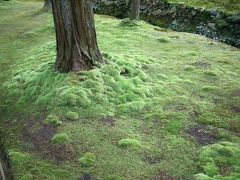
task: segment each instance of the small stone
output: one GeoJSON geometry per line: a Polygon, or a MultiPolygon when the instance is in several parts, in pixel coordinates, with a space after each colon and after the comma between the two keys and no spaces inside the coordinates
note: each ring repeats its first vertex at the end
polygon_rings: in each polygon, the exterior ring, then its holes
{"type": "Polygon", "coordinates": [[[172,13],[176,12],[176,6],[175,5],[173,6],[172,7],[169,12],[172,13]]]}
{"type": "Polygon", "coordinates": [[[208,27],[215,30],[216,28],[215,27],[215,23],[208,23],[208,27]]]}
{"type": "Polygon", "coordinates": [[[222,17],[220,13],[219,13],[216,15],[216,19],[222,19],[222,17]]]}
{"type": "Polygon", "coordinates": [[[192,13],[191,11],[192,16],[196,16],[197,14],[197,12],[193,10],[192,13]]]}
{"type": "Polygon", "coordinates": [[[210,12],[211,15],[216,16],[217,16],[218,13],[216,9],[212,9],[210,12]]]}
{"type": "Polygon", "coordinates": [[[156,16],[160,14],[161,14],[162,10],[160,9],[157,10],[152,13],[152,15],[156,16]]]}

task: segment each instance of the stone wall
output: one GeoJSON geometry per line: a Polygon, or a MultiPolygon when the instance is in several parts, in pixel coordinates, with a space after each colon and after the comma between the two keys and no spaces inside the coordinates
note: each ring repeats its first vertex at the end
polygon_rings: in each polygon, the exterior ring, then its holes
{"type": "MultiPolygon", "coordinates": [[[[181,31],[195,33],[200,34],[205,36],[240,48],[240,14],[231,15],[226,13],[215,10],[205,10],[200,8],[198,9],[181,4],[172,4],[159,0],[142,0],[141,5],[141,19],[146,21],[154,25],[163,27],[167,27],[177,31],[181,31]]],[[[111,15],[120,18],[124,18],[128,16],[128,12],[129,6],[128,0],[95,0],[95,12],[97,13],[111,15]]]]}

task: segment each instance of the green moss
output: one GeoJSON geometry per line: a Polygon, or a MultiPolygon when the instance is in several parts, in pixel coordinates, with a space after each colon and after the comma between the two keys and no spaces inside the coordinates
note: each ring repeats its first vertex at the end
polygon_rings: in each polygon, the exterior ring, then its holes
{"type": "Polygon", "coordinates": [[[184,68],[185,71],[193,71],[195,69],[194,66],[186,65],[184,68]]]}
{"type": "Polygon", "coordinates": [[[44,121],[45,124],[49,125],[53,125],[58,126],[62,125],[62,123],[57,115],[51,114],[49,115],[48,115],[46,119],[44,121]]]}
{"type": "Polygon", "coordinates": [[[125,113],[134,113],[141,112],[143,109],[146,103],[143,101],[132,101],[134,102],[129,102],[118,106],[118,107],[120,111],[120,112],[125,113]]]}
{"type": "Polygon", "coordinates": [[[214,180],[214,179],[202,173],[198,173],[200,174],[196,174],[194,177],[198,180],[214,180]]]}
{"type": "Polygon", "coordinates": [[[12,165],[15,166],[23,166],[27,164],[29,162],[30,158],[29,154],[15,151],[10,151],[9,154],[11,162],[12,165]]]}
{"type": "Polygon", "coordinates": [[[142,147],[141,142],[135,139],[125,138],[127,139],[122,139],[118,142],[118,146],[121,147],[125,148],[128,147],[132,148],[137,149],[141,147],[142,147]]]}
{"type": "Polygon", "coordinates": [[[202,91],[205,92],[213,92],[211,93],[217,92],[221,89],[220,88],[215,86],[204,86],[203,88],[202,86],[202,91]]]}
{"type": "Polygon", "coordinates": [[[120,26],[125,27],[133,27],[140,26],[141,22],[140,22],[136,20],[131,20],[128,18],[124,19],[123,19],[120,24],[120,26]]]}
{"type": "Polygon", "coordinates": [[[79,117],[78,113],[71,111],[70,111],[66,113],[66,118],[72,121],[75,121],[79,119],[79,117]]]}
{"type": "Polygon", "coordinates": [[[166,43],[170,42],[170,40],[164,37],[160,37],[162,38],[158,38],[157,41],[161,43],[166,43]]]}
{"type": "Polygon", "coordinates": [[[79,159],[80,164],[84,167],[89,167],[93,166],[96,160],[96,156],[92,153],[88,153],[90,152],[86,153],[85,152],[84,156],[79,159]]]}
{"type": "Polygon", "coordinates": [[[171,122],[167,125],[166,130],[172,134],[178,134],[183,127],[183,122],[179,121],[173,121],[171,122]]]}
{"type": "Polygon", "coordinates": [[[229,24],[223,19],[219,20],[217,20],[216,24],[218,28],[223,29],[229,24]]]}
{"type": "Polygon", "coordinates": [[[33,180],[34,178],[32,174],[25,174],[27,175],[23,175],[20,179],[21,180],[33,180]]]}
{"type": "Polygon", "coordinates": [[[208,76],[216,77],[217,75],[218,74],[214,71],[208,70],[209,71],[205,71],[204,74],[208,76]]]}
{"type": "Polygon", "coordinates": [[[212,112],[205,112],[201,114],[200,114],[198,118],[197,117],[197,122],[204,124],[209,124],[213,125],[217,123],[218,121],[219,123],[220,118],[216,113],[212,112]]]}
{"type": "Polygon", "coordinates": [[[238,158],[240,154],[239,144],[236,144],[228,142],[222,142],[217,144],[207,146],[202,149],[199,159],[199,163],[202,168],[203,172],[205,176],[201,175],[199,179],[202,177],[206,177],[207,179],[207,176],[212,177],[215,179],[216,176],[220,179],[226,178],[227,179],[236,179],[240,177],[240,171],[239,173],[240,164],[238,158]],[[225,173],[224,171],[225,175],[221,175],[219,172],[223,170],[224,167],[225,173]]]}
{"type": "Polygon", "coordinates": [[[53,144],[64,144],[68,142],[69,140],[69,138],[67,134],[63,133],[59,134],[57,134],[53,136],[52,141],[53,144]]]}

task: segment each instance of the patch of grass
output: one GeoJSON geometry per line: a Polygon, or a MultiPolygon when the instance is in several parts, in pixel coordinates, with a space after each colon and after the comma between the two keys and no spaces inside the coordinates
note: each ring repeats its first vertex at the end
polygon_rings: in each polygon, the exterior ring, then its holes
{"type": "Polygon", "coordinates": [[[37,179],[37,180],[44,179],[50,180],[55,179],[66,179],[70,176],[76,177],[79,174],[67,164],[62,164],[54,165],[49,162],[50,161],[45,161],[38,156],[24,152],[16,151],[11,150],[9,153],[10,157],[10,161],[12,170],[11,172],[17,177],[22,180],[37,179]]]}
{"type": "Polygon", "coordinates": [[[205,71],[204,74],[208,76],[216,77],[217,75],[217,73],[213,71],[209,70],[207,71],[205,71]]]}
{"type": "Polygon", "coordinates": [[[67,111],[66,118],[72,121],[75,121],[79,119],[79,117],[78,113],[71,111],[69,111],[68,113],[67,111]]]}
{"type": "Polygon", "coordinates": [[[118,143],[119,147],[124,147],[122,148],[128,147],[136,149],[142,147],[141,142],[135,139],[125,138],[127,139],[121,139],[118,143]]]}
{"type": "Polygon", "coordinates": [[[184,70],[187,71],[193,71],[195,69],[194,66],[186,65],[185,67],[184,65],[184,70]]]}
{"type": "Polygon", "coordinates": [[[21,180],[32,180],[34,178],[32,174],[25,174],[27,175],[23,175],[20,179],[21,180]]]}
{"type": "Polygon", "coordinates": [[[123,19],[120,24],[120,26],[125,27],[132,27],[139,26],[142,24],[140,23],[144,23],[143,22],[135,20],[131,20],[128,18],[124,19],[123,19]]]}
{"type": "Polygon", "coordinates": [[[47,116],[47,117],[44,121],[45,124],[50,125],[58,126],[62,125],[62,123],[57,115],[51,114],[47,116]]]}
{"type": "Polygon", "coordinates": [[[238,179],[240,176],[239,167],[240,169],[240,164],[238,159],[240,155],[240,151],[239,146],[240,145],[228,142],[224,142],[220,143],[204,147],[200,154],[199,159],[199,163],[202,169],[202,174],[200,174],[196,175],[197,179],[209,178],[217,179],[221,179],[225,178],[230,179],[238,179]]]}
{"type": "Polygon", "coordinates": [[[197,121],[198,123],[207,124],[211,124],[211,125],[215,124],[221,119],[216,113],[212,112],[203,112],[205,113],[200,114],[198,118],[197,117],[197,121]]]}
{"type": "Polygon", "coordinates": [[[181,121],[175,120],[177,121],[173,121],[168,124],[166,128],[166,130],[172,134],[178,134],[183,127],[183,123],[181,121]]]}
{"type": "Polygon", "coordinates": [[[217,92],[221,89],[220,88],[215,86],[204,86],[203,88],[202,86],[202,91],[205,92],[213,92],[211,93],[217,92]]]}
{"type": "Polygon", "coordinates": [[[25,166],[23,165],[28,163],[30,159],[30,155],[29,154],[15,151],[11,151],[10,150],[9,155],[11,159],[11,164],[12,162],[13,166],[25,166]]]}
{"type": "Polygon", "coordinates": [[[69,140],[69,138],[67,134],[63,133],[59,134],[57,134],[53,136],[52,141],[53,144],[64,144],[68,142],[69,140]]]}
{"type": "Polygon", "coordinates": [[[166,43],[170,42],[170,40],[164,37],[160,38],[158,38],[157,41],[161,43],[166,43]]]}
{"type": "Polygon", "coordinates": [[[84,167],[89,167],[93,166],[96,160],[96,156],[93,154],[89,152],[87,153],[85,153],[84,156],[79,159],[80,164],[84,167]]]}

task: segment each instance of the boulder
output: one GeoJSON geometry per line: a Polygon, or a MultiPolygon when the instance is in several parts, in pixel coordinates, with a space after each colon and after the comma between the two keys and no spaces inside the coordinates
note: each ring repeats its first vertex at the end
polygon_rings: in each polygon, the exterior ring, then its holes
{"type": "Polygon", "coordinates": [[[152,11],[152,15],[156,16],[162,13],[162,11],[163,10],[159,9],[157,10],[153,12],[152,11]]]}
{"type": "Polygon", "coordinates": [[[214,30],[217,29],[215,27],[215,23],[208,23],[208,27],[214,30]]]}
{"type": "Polygon", "coordinates": [[[176,6],[174,6],[176,5],[172,6],[169,12],[170,13],[175,13],[176,11],[176,6]]]}
{"type": "Polygon", "coordinates": [[[214,16],[217,16],[218,12],[216,9],[212,9],[211,11],[210,9],[210,14],[214,16]]]}

